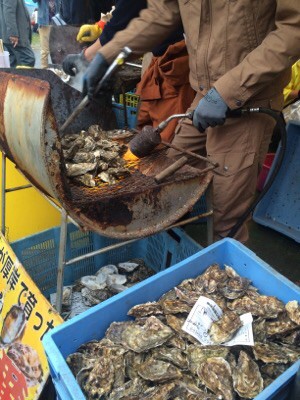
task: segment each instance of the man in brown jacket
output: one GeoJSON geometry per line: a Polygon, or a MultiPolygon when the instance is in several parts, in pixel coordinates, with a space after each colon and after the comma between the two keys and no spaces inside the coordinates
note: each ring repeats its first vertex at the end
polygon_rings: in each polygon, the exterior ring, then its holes
{"type": "MultiPolygon", "coordinates": [[[[84,92],[92,96],[97,82],[104,74],[109,64],[125,45],[129,46],[137,56],[149,50],[170,33],[182,20],[186,37],[190,68],[190,83],[197,94],[191,106],[195,111],[193,121],[184,120],[178,125],[173,143],[208,156],[219,164],[214,177],[214,216],[216,240],[225,237],[251,203],[254,197],[258,173],[264,159],[272,133],[274,122],[270,117],[262,114],[244,116],[238,119],[226,118],[226,111],[248,106],[265,107],[281,110],[283,103],[282,92],[290,77],[290,67],[300,56],[300,12],[298,0],[149,0],[147,9],[124,30],[116,35],[112,41],[101,49],[90,66],[84,78],[84,92]]],[[[245,224],[234,237],[244,243],[249,237],[245,224]]],[[[169,151],[169,157],[179,156],[173,151],[169,151]]]]}

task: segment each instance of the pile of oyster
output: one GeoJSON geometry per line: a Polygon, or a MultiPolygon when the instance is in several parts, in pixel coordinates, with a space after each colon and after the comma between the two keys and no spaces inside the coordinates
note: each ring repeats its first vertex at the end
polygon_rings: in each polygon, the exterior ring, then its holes
{"type": "MultiPolygon", "coordinates": [[[[137,283],[153,275],[154,271],[146,266],[144,260],[140,259],[133,259],[128,261],[119,263],[115,265],[113,264],[105,265],[98,270],[95,275],[83,276],[72,286],[64,287],[62,303],[62,315],[64,319],[70,319],[93,306],[98,304],[106,300],[114,295],[123,291],[137,283]]],[[[50,297],[52,305],[55,305],[56,298],[55,294],[50,297]]]]}
{"type": "Polygon", "coordinates": [[[127,312],[134,320],[112,323],[102,340],[85,343],[66,359],[81,388],[88,399],[131,400],[162,400],[166,399],[183,400],[226,400],[253,399],[267,386],[300,357],[300,307],[297,301],[291,301],[285,305],[275,297],[261,295],[248,279],[242,278],[230,266],[222,269],[214,263],[203,274],[194,279],[188,279],[164,295],[157,301],[134,306],[127,312]],[[182,326],[193,306],[201,295],[211,299],[221,307],[224,315],[210,327],[209,334],[215,345],[203,346],[193,337],[182,330],[182,326]],[[239,316],[250,311],[253,317],[254,346],[237,346],[227,347],[222,344],[232,336],[240,326],[239,316]]]}
{"type": "Polygon", "coordinates": [[[130,174],[130,170],[127,166],[126,162],[122,157],[128,148],[117,140],[124,139],[133,135],[129,131],[121,130],[104,131],[97,125],[93,125],[86,131],[82,131],[78,134],[71,134],[65,135],[61,141],[67,174],[68,177],[81,185],[89,187],[101,186],[102,183],[114,184],[119,180],[130,174]]]}

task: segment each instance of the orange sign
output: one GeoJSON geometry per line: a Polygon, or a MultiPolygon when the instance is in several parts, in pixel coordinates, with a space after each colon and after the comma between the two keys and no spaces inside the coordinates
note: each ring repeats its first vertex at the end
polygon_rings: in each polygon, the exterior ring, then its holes
{"type": "Polygon", "coordinates": [[[63,322],[60,316],[45,298],[20,263],[2,234],[0,232],[0,400],[33,400],[38,398],[49,375],[49,367],[41,341],[46,332],[63,322]]]}

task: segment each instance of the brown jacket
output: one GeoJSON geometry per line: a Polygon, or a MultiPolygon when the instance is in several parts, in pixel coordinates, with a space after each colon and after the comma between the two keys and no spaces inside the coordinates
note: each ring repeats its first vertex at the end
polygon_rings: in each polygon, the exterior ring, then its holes
{"type": "Polygon", "coordinates": [[[139,18],[134,19],[125,30],[115,35],[114,39],[101,49],[101,52],[110,63],[125,45],[130,47],[135,54],[142,54],[151,49],[165,38],[179,24],[181,18],[183,23],[189,55],[191,86],[197,91],[205,94],[210,87],[215,86],[229,107],[233,109],[240,107],[246,103],[255,105],[256,100],[275,98],[281,94],[284,87],[289,81],[291,65],[300,57],[300,13],[299,0],[148,0],[148,8],[140,13],[139,18]]]}

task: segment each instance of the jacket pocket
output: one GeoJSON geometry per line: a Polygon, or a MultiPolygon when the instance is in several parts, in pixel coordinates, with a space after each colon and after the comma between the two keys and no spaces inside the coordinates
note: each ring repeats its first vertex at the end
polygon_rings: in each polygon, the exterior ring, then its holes
{"type": "Polygon", "coordinates": [[[255,152],[247,153],[239,152],[237,153],[227,153],[213,154],[209,154],[209,158],[215,162],[219,163],[219,167],[214,170],[218,175],[227,176],[232,176],[252,166],[254,162],[255,158],[255,152]]]}

